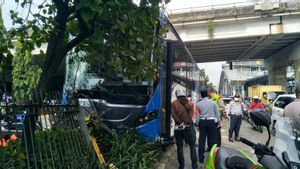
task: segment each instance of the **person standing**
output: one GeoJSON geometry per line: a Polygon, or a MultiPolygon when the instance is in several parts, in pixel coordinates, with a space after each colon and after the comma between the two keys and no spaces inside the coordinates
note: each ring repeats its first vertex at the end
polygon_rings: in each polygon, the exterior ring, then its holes
{"type": "Polygon", "coordinates": [[[233,137],[232,139],[233,133],[234,131],[235,135],[235,140],[238,141],[239,141],[239,133],[242,121],[243,111],[243,106],[241,102],[240,103],[240,98],[237,94],[234,98],[234,100],[230,102],[228,106],[228,110],[227,111],[230,117],[230,121],[229,136],[228,140],[231,142],[233,142],[233,137]]]}
{"type": "Polygon", "coordinates": [[[291,119],[295,119],[300,122],[300,110],[299,112],[300,108],[300,83],[298,84],[297,85],[295,90],[296,98],[296,99],[291,103],[287,105],[284,109],[283,113],[283,117],[289,117],[291,119]]]}
{"type": "MultiPolygon", "coordinates": [[[[220,119],[222,120],[223,112],[225,109],[225,107],[223,99],[220,95],[219,96],[214,88],[209,88],[208,91],[208,95],[210,99],[214,101],[217,105],[219,110],[220,115],[220,119]]],[[[221,137],[221,129],[220,126],[217,130],[217,144],[219,148],[221,145],[222,140],[221,137]]],[[[207,151],[211,151],[210,150],[213,145],[208,144],[208,148],[207,151]]]]}
{"type": "Polygon", "coordinates": [[[263,97],[261,101],[267,114],[269,115],[267,116],[270,116],[271,108],[270,101],[269,103],[267,92],[263,92],[263,97]]]}
{"type": "Polygon", "coordinates": [[[188,145],[189,145],[190,149],[190,156],[192,164],[192,169],[197,169],[198,166],[197,161],[197,157],[195,143],[195,130],[193,125],[194,105],[191,101],[187,99],[185,91],[178,89],[180,90],[176,90],[176,95],[177,99],[173,102],[172,101],[171,109],[171,113],[173,118],[175,122],[175,128],[174,133],[176,141],[177,151],[177,156],[179,165],[179,169],[184,169],[185,165],[185,163],[183,151],[183,141],[185,140],[188,145]]]}
{"type": "Polygon", "coordinates": [[[204,163],[204,156],[206,139],[207,137],[208,145],[212,145],[217,144],[217,130],[220,126],[220,115],[218,107],[216,103],[208,98],[208,91],[206,90],[202,90],[201,92],[201,96],[203,99],[196,104],[196,106],[195,110],[199,115],[196,119],[196,125],[198,125],[200,134],[198,146],[198,151],[199,161],[200,163],[204,163]]]}

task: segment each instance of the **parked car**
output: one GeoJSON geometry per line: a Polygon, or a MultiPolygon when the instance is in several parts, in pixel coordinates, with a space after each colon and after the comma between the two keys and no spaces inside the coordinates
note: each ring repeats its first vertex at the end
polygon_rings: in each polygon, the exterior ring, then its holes
{"type": "Polygon", "coordinates": [[[284,95],[279,95],[275,100],[272,105],[272,112],[271,119],[272,125],[272,129],[275,130],[275,124],[278,119],[282,117],[283,117],[283,112],[285,107],[289,104],[295,100],[296,96],[295,94],[286,94],[284,95]]]}
{"type": "Polygon", "coordinates": [[[272,104],[274,101],[275,99],[276,101],[276,99],[279,95],[283,95],[287,93],[284,91],[270,91],[268,92],[267,93],[267,97],[270,103],[272,104]]]}

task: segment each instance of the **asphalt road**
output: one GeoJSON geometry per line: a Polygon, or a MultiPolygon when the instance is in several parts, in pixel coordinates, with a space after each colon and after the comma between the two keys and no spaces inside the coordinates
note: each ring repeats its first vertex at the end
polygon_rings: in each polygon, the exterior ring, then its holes
{"type": "MultiPolygon", "coordinates": [[[[247,122],[243,120],[241,127],[240,133],[240,137],[244,137],[254,142],[255,143],[264,143],[266,142],[268,138],[268,134],[266,128],[264,128],[264,132],[262,133],[259,132],[252,129],[251,125],[247,122]]],[[[235,149],[238,150],[240,149],[245,151],[248,154],[255,159],[256,159],[254,152],[252,148],[240,142],[233,142],[233,143],[228,141],[228,137],[229,121],[225,119],[222,123],[222,130],[221,128],[222,136],[222,146],[226,147],[230,147],[235,149]]],[[[191,169],[191,163],[189,153],[189,148],[188,146],[184,146],[184,153],[186,166],[184,167],[187,169],[191,169]]],[[[178,167],[177,157],[175,154],[167,167],[167,169],[177,169],[178,167]]],[[[271,140],[271,145],[274,144],[274,139],[271,140]]],[[[195,143],[198,143],[198,138],[197,136],[197,142],[195,143]]]]}

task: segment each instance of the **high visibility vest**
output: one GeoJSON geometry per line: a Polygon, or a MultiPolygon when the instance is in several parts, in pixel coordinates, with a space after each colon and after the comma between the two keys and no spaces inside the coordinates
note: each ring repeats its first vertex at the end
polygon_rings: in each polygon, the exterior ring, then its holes
{"type": "Polygon", "coordinates": [[[214,101],[215,101],[219,108],[219,103],[220,95],[216,94],[210,99],[214,101]]]}

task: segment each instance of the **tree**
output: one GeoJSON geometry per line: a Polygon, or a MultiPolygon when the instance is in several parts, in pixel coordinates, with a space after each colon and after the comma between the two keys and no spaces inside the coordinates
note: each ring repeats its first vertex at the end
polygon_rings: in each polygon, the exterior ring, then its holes
{"type": "Polygon", "coordinates": [[[2,17],[2,10],[0,5],[0,73],[1,73],[6,69],[10,69],[11,67],[11,62],[12,56],[9,50],[9,46],[12,46],[6,41],[6,37],[5,36],[7,32],[4,26],[3,20],[2,17]]]}
{"type": "Polygon", "coordinates": [[[21,101],[25,99],[25,96],[30,98],[34,92],[35,89],[38,84],[39,79],[40,77],[41,69],[35,64],[34,63],[34,58],[31,54],[32,50],[33,50],[33,46],[27,46],[25,45],[30,45],[29,43],[25,43],[22,41],[24,40],[19,38],[16,44],[16,50],[14,56],[12,60],[13,72],[12,70],[14,96],[16,97],[17,101],[21,101]]]}
{"type": "Polygon", "coordinates": [[[205,69],[200,69],[200,73],[202,77],[203,75],[204,79],[204,86],[207,88],[215,88],[215,86],[211,83],[213,82],[209,82],[209,78],[207,74],[206,76],[205,69]]]}
{"type": "Polygon", "coordinates": [[[48,43],[46,53],[40,52],[43,57],[41,66],[42,70],[41,78],[38,85],[39,90],[47,88],[57,69],[70,51],[75,52],[84,51],[87,55],[86,60],[98,59],[107,65],[115,72],[122,68],[123,73],[130,78],[149,76],[149,72],[153,72],[154,77],[155,67],[150,61],[150,55],[154,53],[153,44],[160,42],[159,36],[160,36],[157,26],[159,14],[159,4],[161,0],[141,0],[139,5],[134,4],[131,0],[54,0],[45,0],[38,4],[33,3],[33,0],[15,0],[22,8],[28,8],[28,15],[24,18],[20,17],[17,11],[10,11],[12,20],[16,28],[10,31],[8,39],[17,36],[23,39],[23,43],[39,47],[44,43],[48,43]],[[35,4],[39,11],[35,12],[32,9],[35,4]],[[31,15],[33,19],[29,19],[31,15]]]}

